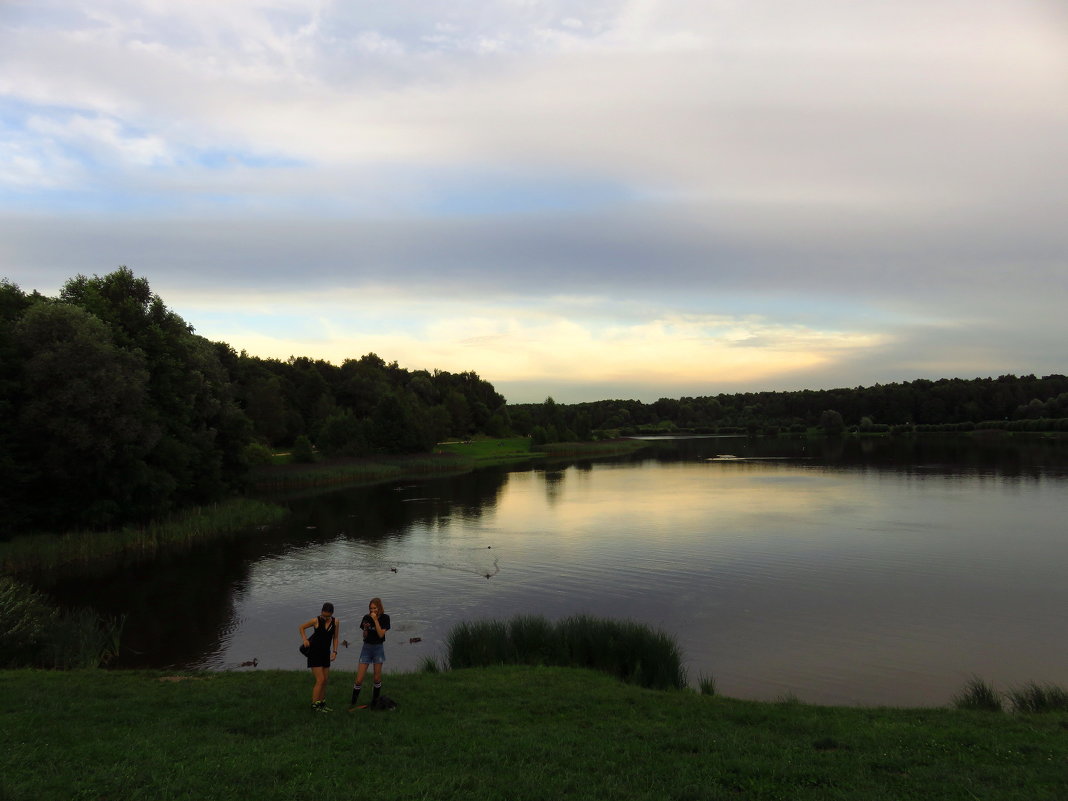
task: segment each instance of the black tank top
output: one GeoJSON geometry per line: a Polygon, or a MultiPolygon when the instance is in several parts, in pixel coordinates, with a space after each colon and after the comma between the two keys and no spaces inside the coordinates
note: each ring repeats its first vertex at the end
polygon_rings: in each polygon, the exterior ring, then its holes
{"type": "Polygon", "coordinates": [[[321,616],[317,616],[317,625],[309,638],[310,650],[315,653],[330,655],[329,654],[334,631],[333,629],[334,621],[332,617],[329,622],[329,628],[327,628],[328,621],[321,616]]]}

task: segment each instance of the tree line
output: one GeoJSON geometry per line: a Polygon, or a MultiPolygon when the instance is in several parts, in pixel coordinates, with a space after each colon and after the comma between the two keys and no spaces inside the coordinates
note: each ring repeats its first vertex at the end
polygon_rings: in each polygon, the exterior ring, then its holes
{"type": "Polygon", "coordinates": [[[249,467],[280,449],[332,457],[424,452],[447,438],[530,436],[535,443],[596,439],[642,432],[753,433],[802,432],[814,427],[833,433],[850,428],[872,431],[933,427],[970,428],[1028,426],[1068,430],[1068,380],[1063,375],[927,380],[844,389],[724,394],[654,401],[612,400],[573,404],[543,403],[511,405],[475,372],[410,371],[371,353],[336,364],[313,358],[263,359],[205,339],[152,292],[147,280],[124,267],[102,277],[75,276],[53,299],[0,280],[0,518],[6,523],[0,536],[26,529],[57,530],[145,521],[183,507],[206,503],[242,490],[249,467]]]}
{"type": "Polygon", "coordinates": [[[56,298],[26,292],[7,280],[0,281],[0,513],[5,532],[110,526],[148,520],[177,509],[207,502],[241,491],[249,467],[275,450],[304,443],[332,456],[429,451],[440,440],[483,432],[502,436],[510,431],[504,398],[474,372],[408,371],[371,353],[336,365],[307,358],[261,359],[199,336],[152,291],[147,280],[124,267],[102,277],[78,276],[66,282],[56,298]]]}
{"type": "Polygon", "coordinates": [[[521,428],[552,440],[627,434],[679,431],[702,433],[801,433],[813,429],[836,433],[852,429],[863,432],[944,430],[959,431],[999,428],[1014,430],[1068,430],[1068,377],[1058,374],[1041,377],[1005,375],[995,378],[920,380],[853,388],[724,394],[698,397],[663,398],[648,404],[635,400],[611,400],[565,405],[548,398],[544,403],[510,405],[510,419],[521,428]]]}

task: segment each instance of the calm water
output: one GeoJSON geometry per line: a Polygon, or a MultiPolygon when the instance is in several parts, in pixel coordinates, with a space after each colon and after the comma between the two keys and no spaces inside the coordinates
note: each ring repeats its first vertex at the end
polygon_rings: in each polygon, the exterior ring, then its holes
{"type": "MultiPolygon", "coordinates": [[[[256,657],[261,668],[301,668],[297,627],[330,599],[350,641],[370,596],[380,595],[395,624],[387,644],[388,670],[414,670],[426,656],[440,656],[442,637],[456,621],[536,612],[554,618],[577,613],[642,620],[675,634],[685,652],[691,677],[714,674],[720,693],[767,700],[792,695],[808,703],[942,705],[975,673],[1003,689],[1031,680],[1068,685],[1068,532],[1068,442],[978,442],[965,438],[816,442],[711,438],[664,442],[635,457],[514,470],[487,470],[459,477],[340,492],[289,502],[294,512],[281,527],[100,580],[67,582],[53,589],[59,597],[130,615],[124,641],[133,651],[124,664],[228,669],[256,657]]],[[[336,667],[354,669],[357,649],[343,649],[336,667]]]]}

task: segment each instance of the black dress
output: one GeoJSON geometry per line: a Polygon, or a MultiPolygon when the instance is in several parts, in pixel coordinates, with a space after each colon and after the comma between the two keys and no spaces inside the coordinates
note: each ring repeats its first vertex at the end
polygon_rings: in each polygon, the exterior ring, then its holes
{"type": "Polygon", "coordinates": [[[333,639],[335,621],[331,617],[329,621],[318,615],[316,627],[309,639],[309,650],[307,656],[307,664],[308,668],[320,667],[327,668],[331,667],[331,647],[333,639]],[[326,627],[329,622],[329,628],[326,627]]]}

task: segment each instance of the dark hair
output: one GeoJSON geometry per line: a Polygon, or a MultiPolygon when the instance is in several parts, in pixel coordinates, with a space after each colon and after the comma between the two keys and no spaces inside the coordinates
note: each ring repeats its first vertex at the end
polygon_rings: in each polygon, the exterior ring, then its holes
{"type": "Polygon", "coordinates": [[[321,611],[326,612],[333,614],[334,611],[334,607],[332,603],[326,602],[322,606],[321,611]]]}

